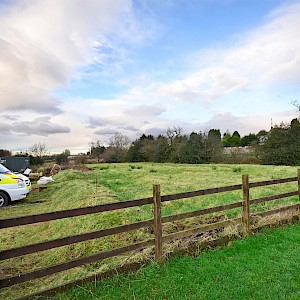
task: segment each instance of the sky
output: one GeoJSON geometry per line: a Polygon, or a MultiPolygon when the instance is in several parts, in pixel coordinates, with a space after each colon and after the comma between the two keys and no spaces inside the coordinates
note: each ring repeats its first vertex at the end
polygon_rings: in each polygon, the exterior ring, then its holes
{"type": "Polygon", "coordinates": [[[88,151],[90,143],[98,141],[106,145],[115,133],[125,134],[132,142],[143,134],[164,134],[168,128],[181,127],[184,134],[208,130],[212,128],[220,129],[221,133],[238,131],[242,136],[262,130],[269,130],[272,125],[289,122],[300,114],[292,102],[300,100],[300,1],[290,0],[68,0],[0,0],[0,148],[16,152],[25,151],[37,143],[44,143],[50,153],[59,153],[68,148],[74,154],[88,151]]]}

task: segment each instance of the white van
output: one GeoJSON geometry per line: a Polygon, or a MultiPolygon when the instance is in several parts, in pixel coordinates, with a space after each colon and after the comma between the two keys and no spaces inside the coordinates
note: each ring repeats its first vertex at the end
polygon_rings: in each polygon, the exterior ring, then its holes
{"type": "Polygon", "coordinates": [[[21,174],[16,174],[11,171],[1,164],[0,165],[0,206],[7,206],[12,201],[20,200],[26,197],[31,190],[31,183],[29,178],[21,174]]]}

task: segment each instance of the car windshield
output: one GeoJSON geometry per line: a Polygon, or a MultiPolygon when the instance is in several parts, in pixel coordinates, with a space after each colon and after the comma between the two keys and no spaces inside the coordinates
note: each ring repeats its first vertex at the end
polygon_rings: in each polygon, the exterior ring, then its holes
{"type": "Polygon", "coordinates": [[[0,165],[0,173],[2,174],[9,173],[13,173],[11,171],[1,164],[0,165]]]}

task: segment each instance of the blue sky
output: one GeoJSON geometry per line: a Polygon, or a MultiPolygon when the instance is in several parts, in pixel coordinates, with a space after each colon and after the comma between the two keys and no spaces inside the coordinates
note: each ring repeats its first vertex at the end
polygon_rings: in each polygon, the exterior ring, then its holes
{"type": "Polygon", "coordinates": [[[218,128],[223,133],[237,130],[243,135],[263,129],[270,130],[271,121],[275,124],[287,122],[300,115],[290,101],[299,100],[300,76],[300,1],[260,0],[132,0],[39,0],[0,1],[0,73],[2,80],[0,84],[0,148],[23,152],[36,143],[45,143],[50,152],[60,152],[68,148],[74,153],[87,151],[90,142],[99,140],[106,145],[113,133],[123,133],[133,140],[145,133],[154,135],[165,132],[168,127],[180,126],[184,133],[218,128]]]}

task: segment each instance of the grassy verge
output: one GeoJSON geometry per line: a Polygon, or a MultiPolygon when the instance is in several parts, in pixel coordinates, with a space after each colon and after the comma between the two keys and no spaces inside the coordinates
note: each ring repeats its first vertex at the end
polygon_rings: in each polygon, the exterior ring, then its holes
{"type": "Polygon", "coordinates": [[[112,278],[75,288],[67,292],[56,295],[53,299],[65,300],[70,299],[167,299],[278,299],[300,299],[300,258],[299,254],[300,240],[300,222],[295,225],[273,230],[267,230],[243,240],[233,241],[231,246],[215,251],[208,251],[195,258],[187,256],[179,256],[160,265],[153,264],[140,270],[136,273],[128,275],[117,275],[112,278]]]}

